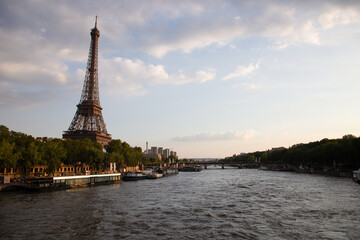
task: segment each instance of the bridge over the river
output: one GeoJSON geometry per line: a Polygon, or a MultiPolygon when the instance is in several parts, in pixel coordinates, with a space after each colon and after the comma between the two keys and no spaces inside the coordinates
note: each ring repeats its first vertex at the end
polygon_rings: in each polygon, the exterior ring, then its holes
{"type": "Polygon", "coordinates": [[[261,166],[257,163],[250,164],[234,163],[224,163],[217,161],[198,161],[194,162],[190,162],[185,164],[187,166],[203,166],[206,170],[208,166],[212,165],[219,166],[223,169],[227,166],[232,167],[236,167],[240,169],[243,168],[258,168],[261,166]]]}

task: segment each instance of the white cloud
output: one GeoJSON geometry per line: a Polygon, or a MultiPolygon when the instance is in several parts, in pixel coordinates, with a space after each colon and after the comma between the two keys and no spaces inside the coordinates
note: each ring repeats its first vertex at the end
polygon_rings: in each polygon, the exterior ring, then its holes
{"type": "MultiPolygon", "coordinates": [[[[38,1],[7,1],[1,4],[0,13],[0,56],[0,83],[4,83],[17,93],[12,97],[21,97],[22,89],[29,86],[45,89],[65,85],[71,88],[80,86],[78,73],[71,68],[71,63],[78,63],[86,61],[90,39],[89,32],[94,20],[95,13],[99,15],[99,26],[101,34],[99,50],[109,59],[100,66],[102,76],[99,79],[104,81],[109,92],[126,93],[133,95],[142,95],[148,93],[146,85],[200,83],[215,79],[216,73],[212,70],[201,70],[190,73],[178,71],[168,72],[164,64],[149,64],[141,61],[122,58],[118,62],[110,57],[117,56],[125,48],[128,55],[143,52],[160,58],[172,51],[180,51],[187,53],[213,45],[241,49],[234,40],[254,38],[267,38],[275,51],[297,44],[323,44],[322,32],[337,26],[360,22],[360,5],[354,1],[323,1],[319,2],[297,1],[241,1],[197,1],[185,0],[180,2],[164,1],[132,1],[124,3],[120,1],[109,1],[110,9],[99,2],[85,3],[81,1],[38,1]]],[[[240,66],[233,72],[224,77],[224,80],[247,76],[259,68],[258,64],[246,66],[240,66]]],[[[5,96],[0,96],[0,102],[6,102],[5,96]]]]}
{"type": "Polygon", "coordinates": [[[214,79],[216,75],[215,70],[203,71],[198,71],[192,76],[186,75],[180,72],[169,74],[163,65],[159,65],[147,64],[140,60],[132,60],[119,57],[109,59],[101,59],[100,64],[101,74],[100,79],[103,81],[105,90],[111,93],[116,94],[122,93],[126,95],[143,95],[147,93],[146,86],[152,85],[167,84],[180,85],[190,83],[202,83],[214,79]]]}
{"type": "Polygon", "coordinates": [[[273,49],[279,50],[293,45],[304,44],[308,44],[321,45],[324,39],[322,39],[322,31],[339,24],[343,25],[347,24],[360,22],[360,6],[354,2],[352,3],[343,3],[339,1],[315,3],[291,1],[287,4],[282,1],[260,1],[251,3],[244,1],[240,1],[228,3],[222,3],[214,1],[206,6],[206,10],[200,14],[186,19],[182,19],[181,24],[176,24],[176,31],[172,30],[173,25],[162,25],[160,30],[152,31],[153,29],[146,31],[146,36],[150,37],[151,41],[139,41],[139,47],[149,54],[158,57],[162,57],[171,51],[181,51],[189,53],[196,49],[203,48],[215,44],[220,46],[227,45],[232,46],[234,40],[255,37],[263,37],[268,39],[275,44],[273,49]],[[223,12],[230,12],[236,13],[233,15],[229,14],[229,17],[224,17],[223,12]]]}
{"type": "Polygon", "coordinates": [[[242,65],[237,66],[236,70],[233,72],[229,74],[224,77],[223,76],[223,80],[228,80],[230,79],[243,77],[248,75],[252,73],[256,70],[259,69],[259,63],[255,64],[251,63],[247,67],[242,65]]]}
{"type": "Polygon", "coordinates": [[[204,133],[188,136],[179,136],[172,139],[173,141],[186,142],[192,142],[213,141],[218,141],[239,140],[244,140],[252,138],[255,134],[256,133],[254,130],[250,129],[243,132],[238,131],[218,132],[212,132],[204,133]]]}
{"type": "Polygon", "coordinates": [[[329,7],[328,11],[327,11],[320,15],[320,16],[318,20],[324,29],[329,29],[337,25],[344,25],[352,23],[358,23],[360,20],[360,16],[359,11],[350,7],[349,8],[329,7]]]}
{"type": "Polygon", "coordinates": [[[243,84],[243,86],[249,89],[254,90],[258,89],[261,87],[259,85],[255,84],[243,84]]]}
{"type": "MultiPolygon", "coordinates": [[[[234,5],[230,4],[208,4],[206,13],[189,19],[183,19],[181,24],[176,25],[176,31],[172,30],[173,26],[164,25],[160,30],[152,31],[146,30],[146,37],[140,39],[151,39],[151,41],[144,40],[139,42],[139,47],[149,54],[161,58],[169,52],[179,50],[185,53],[189,53],[196,49],[203,48],[215,44],[221,46],[228,45],[233,46],[232,41],[236,39],[243,39],[253,37],[265,37],[277,44],[279,49],[293,45],[302,43],[319,45],[321,41],[319,31],[314,25],[318,18],[319,14],[323,12],[322,8],[317,9],[313,14],[306,15],[301,12],[309,10],[299,4],[299,9],[295,8],[290,4],[288,5],[276,2],[262,2],[251,4],[237,2],[234,5]],[[229,8],[241,14],[231,17],[225,18],[222,12],[229,8]],[[249,15],[248,11],[253,13],[249,15]]],[[[151,28],[154,26],[147,26],[151,28]]]]}
{"type": "Polygon", "coordinates": [[[280,50],[288,48],[290,45],[287,43],[286,43],[279,42],[275,43],[275,45],[268,47],[268,49],[273,50],[280,50]]]}
{"type": "Polygon", "coordinates": [[[26,63],[14,62],[8,62],[4,63],[0,63],[0,77],[1,81],[8,82],[15,82],[25,84],[37,84],[41,83],[47,85],[52,82],[61,84],[65,84],[67,81],[65,74],[67,70],[67,66],[59,63],[52,63],[54,64],[44,63],[43,65],[33,64],[25,62],[26,63]]]}
{"type": "Polygon", "coordinates": [[[320,27],[327,29],[339,24],[359,23],[359,5],[354,2],[332,1],[324,1],[311,3],[307,1],[258,1],[254,2],[244,1],[230,1],[226,2],[218,0],[207,2],[185,0],[180,2],[164,1],[132,1],[124,3],[118,1],[108,2],[112,7],[108,8],[99,2],[86,3],[69,1],[53,2],[37,1],[8,2],[4,4],[0,14],[3,18],[3,22],[5,34],[0,34],[14,40],[23,31],[22,40],[27,39],[29,49],[40,46],[46,49],[52,48],[52,54],[58,50],[57,56],[63,59],[71,60],[75,59],[83,61],[86,56],[82,51],[89,37],[89,22],[93,23],[95,14],[99,14],[99,24],[102,36],[116,45],[125,49],[140,50],[157,57],[162,57],[171,51],[182,51],[186,53],[215,44],[232,46],[233,39],[244,39],[252,37],[266,37],[281,48],[297,44],[321,44],[320,27]],[[37,37],[38,45],[32,38],[37,37]]]}
{"type": "Polygon", "coordinates": [[[166,33],[160,33],[165,35],[158,39],[157,43],[143,43],[144,52],[145,51],[151,55],[161,58],[169,52],[172,51],[181,50],[185,53],[191,53],[194,49],[203,48],[209,46],[212,44],[216,44],[220,46],[228,45],[230,41],[239,36],[244,32],[244,27],[240,23],[234,22],[225,23],[221,24],[208,22],[207,25],[198,24],[189,29],[184,26],[179,26],[179,28],[170,38],[166,36],[166,33]]]}

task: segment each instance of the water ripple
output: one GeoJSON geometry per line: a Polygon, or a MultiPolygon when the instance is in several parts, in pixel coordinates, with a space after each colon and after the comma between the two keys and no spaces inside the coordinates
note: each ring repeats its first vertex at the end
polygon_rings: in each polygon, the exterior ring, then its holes
{"type": "Polygon", "coordinates": [[[254,170],[222,169],[195,173],[181,173],[175,176],[151,181],[125,182],[121,184],[47,193],[0,193],[0,218],[5,219],[0,226],[0,235],[2,239],[130,239],[334,239],[357,239],[360,220],[360,186],[349,179],[335,178],[313,175],[279,172],[266,172],[254,170]]]}

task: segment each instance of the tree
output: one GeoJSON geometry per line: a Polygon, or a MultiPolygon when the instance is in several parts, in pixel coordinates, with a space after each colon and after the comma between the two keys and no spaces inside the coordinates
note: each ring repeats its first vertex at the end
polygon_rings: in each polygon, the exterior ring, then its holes
{"type": "Polygon", "coordinates": [[[63,144],[61,140],[52,140],[46,144],[45,153],[45,157],[47,164],[49,173],[54,173],[54,171],[60,167],[63,160],[65,159],[66,155],[66,151],[63,146],[63,144]]]}
{"type": "Polygon", "coordinates": [[[41,154],[39,151],[39,147],[38,146],[35,142],[31,142],[27,147],[24,154],[24,158],[26,158],[29,162],[30,163],[27,167],[35,166],[40,164],[42,159],[41,154]]]}
{"type": "Polygon", "coordinates": [[[88,163],[92,168],[96,169],[101,170],[105,167],[106,169],[106,166],[104,166],[104,152],[102,151],[102,147],[99,143],[100,147],[100,150],[95,144],[91,148],[87,150],[88,162],[88,163]]]}
{"type": "Polygon", "coordinates": [[[124,156],[118,152],[113,152],[109,154],[108,155],[108,163],[116,163],[117,169],[123,168],[121,167],[123,166],[125,162],[124,160],[124,156]]]}
{"type": "Polygon", "coordinates": [[[186,164],[187,162],[188,164],[189,160],[185,158],[181,161],[186,164]]]}
{"type": "Polygon", "coordinates": [[[9,143],[11,139],[11,137],[10,132],[8,128],[6,126],[2,125],[0,125],[0,142],[2,142],[4,140],[8,141],[9,143]]]}
{"type": "Polygon", "coordinates": [[[160,166],[162,163],[162,161],[158,159],[151,157],[151,158],[144,160],[143,163],[145,166],[160,166]]]}
{"type": "Polygon", "coordinates": [[[18,160],[20,157],[20,153],[15,153],[14,148],[15,150],[15,145],[13,142],[12,144],[7,141],[4,139],[3,139],[0,144],[0,160],[1,168],[5,168],[9,169],[12,168],[15,173],[17,165],[18,160]]]}
{"type": "Polygon", "coordinates": [[[109,153],[117,152],[121,154],[123,152],[123,148],[121,140],[117,139],[114,139],[108,143],[105,147],[106,152],[109,153]]]}

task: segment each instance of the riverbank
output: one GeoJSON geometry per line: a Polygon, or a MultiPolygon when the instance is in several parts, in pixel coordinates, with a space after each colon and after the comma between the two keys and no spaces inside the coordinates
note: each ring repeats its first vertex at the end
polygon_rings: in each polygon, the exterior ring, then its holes
{"type": "Polygon", "coordinates": [[[155,179],[166,177],[178,174],[178,169],[174,168],[169,168],[165,169],[161,169],[144,171],[131,171],[123,173],[110,173],[87,175],[76,175],[51,177],[12,178],[13,181],[4,184],[0,184],[0,192],[7,191],[19,191],[23,190],[28,191],[47,191],[64,190],[72,188],[89,187],[89,186],[111,184],[121,182],[121,180],[132,180],[155,179]]]}
{"type": "Polygon", "coordinates": [[[352,178],[353,174],[353,171],[341,171],[337,169],[322,169],[324,170],[309,168],[297,168],[292,166],[280,165],[272,164],[268,164],[266,165],[261,165],[259,169],[259,170],[270,171],[279,171],[294,172],[299,173],[316,174],[329,176],[340,177],[352,178]]]}

